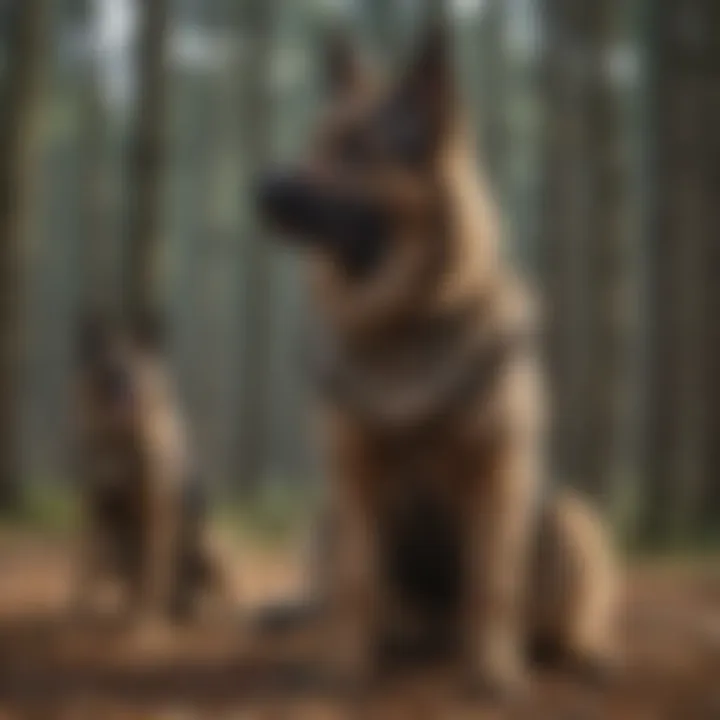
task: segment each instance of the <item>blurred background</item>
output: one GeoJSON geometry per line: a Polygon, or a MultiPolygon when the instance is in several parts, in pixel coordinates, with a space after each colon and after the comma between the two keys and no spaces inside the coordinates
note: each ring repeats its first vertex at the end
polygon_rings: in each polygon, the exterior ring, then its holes
{"type": "MultiPolygon", "coordinates": [[[[307,311],[299,262],[266,240],[252,210],[251,179],[271,159],[301,153],[322,100],[320,51],[329,24],[344,22],[389,69],[406,59],[429,0],[4,0],[0,4],[0,350],[0,509],[9,517],[57,510],[71,487],[69,469],[72,345],[77,318],[95,302],[119,298],[126,269],[147,277],[151,293],[167,312],[174,364],[201,460],[219,505],[274,506],[293,512],[316,497],[321,472],[307,438],[307,395],[299,357],[301,331],[307,311]]],[[[508,253],[525,268],[545,296],[555,421],[550,455],[555,479],[584,488],[602,503],[625,540],[650,547],[705,546],[720,538],[720,359],[718,267],[720,246],[720,4],[715,0],[457,0],[448,3],[456,36],[457,71],[483,157],[505,211],[508,253]]]]}
{"type": "MultiPolygon", "coordinates": [[[[322,490],[322,467],[309,441],[309,396],[300,358],[302,331],[309,314],[300,262],[268,239],[253,212],[252,180],[271,160],[301,155],[322,102],[322,48],[329,26],[344,23],[391,72],[407,59],[423,19],[437,0],[0,0],[0,714],[4,718],[200,718],[174,709],[190,702],[214,718],[234,718],[249,694],[277,714],[241,716],[299,718],[288,695],[277,691],[278,709],[263,694],[277,690],[280,650],[242,646],[232,631],[177,633],[157,655],[126,648],[125,637],[77,630],[64,614],[74,570],[71,546],[78,519],[72,463],[74,338],[80,318],[97,303],[117,304],[130,293],[165,309],[171,359],[214,506],[230,528],[252,528],[289,541],[289,545],[234,549],[243,602],[286,596],[305,580],[297,556],[322,490]]],[[[515,717],[720,718],[720,565],[695,561],[720,547],[720,8],[718,0],[445,0],[453,25],[457,75],[486,168],[502,206],[507,230],[506,251],[535,283],[546,306],[546,345],[554,415],[548,456],[552,481],[581,488],[601,505],[625,549],[663,552],[662,567],[638,561],[623,588],[637,682],[622,686],[611,704],[598,694],[558,693],[551,681],[515,717]]],[[[377,717],[470,717],[429,701],[432,682],[404,692],[414,708],[377,717]]],[[[306,717],[346,717],[307,709],[306,717]]]]}

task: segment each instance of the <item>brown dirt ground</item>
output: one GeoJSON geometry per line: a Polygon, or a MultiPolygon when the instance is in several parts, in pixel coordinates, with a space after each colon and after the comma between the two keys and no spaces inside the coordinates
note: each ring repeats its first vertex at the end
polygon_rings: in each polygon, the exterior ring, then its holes
{"type": "MultiPolygon", "coordinates": [[[[550,720],[592,720],[610,718],[641,720],[720,720],[720,564],[644,566],[630,572],[622,621],[627,659],[622,677],[608,690],[587,687],[555,670],[536,674],[526,695],[511,708],[493,708],[463,695],[456,671],[444,666],[417,667],[384,675],[369,694],[351,701],[324,691],[306,675],[317,650],[317,633],[310,629],[268,637],[242,629],[241,614],[210,618],[194,628],[158,632],[148,639],[105,621],[72,621],[67,609],[72,554],[60,543],[0,540],[0,720],[309,720],[334,720],[343,718],[423,720],[463,720],[467,718],[550,720]]],[[[255,583],[244,587],[243,597],[252,604],[283,596],[299,583],[297,564],[274,554],[246,553],[245,564],[236,571],[255,583]]]]}

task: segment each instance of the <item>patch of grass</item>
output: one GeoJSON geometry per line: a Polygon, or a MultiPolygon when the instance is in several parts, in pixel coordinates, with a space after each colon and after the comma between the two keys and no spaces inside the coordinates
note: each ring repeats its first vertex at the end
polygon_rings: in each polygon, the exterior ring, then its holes
{"type": "MultiPolygon", "coordinates": [[[[318,485],[299,482],[268,482],[262,484],[262,491],[251,498],[227,495],[212,498],[211,518],[230,539],[276,550],[291,547],[307,537],[315,522],[320,501],[318,485]]],[[[76,533],[82,516],[78,496],[64,483],[57,480],[30,483],[17,514],[0,515],[0,532],[21,531],[63,537],[76,533]]],[[[712,558],[720,557],[720,523],[717,531],[693,536],[669,538],[664,542],[650,546],[639,542],[632,520],[636,498],[630,492],[621,500],[619,511],[613,512],[616,543],[620,553],[631,561],[703,563],[712,558]]]]}
{"type": "MultiPolygon", "coordinates": [[[[317,505],[317,495],[301,483],[291,483],[268,482],[263,485],[264,489],[254,497],[224,496],[212,498],[211,517],[228,535],[239,540],[248,540],[255,544],[277,547],[296,541],[311,525],[317,505]]],[[[56,480],[29,483],[18,510],[12,514],[0,516],[0,531],[19,531],[58,536],[64,536],[77,532],[81,519],[80,498],[65,483],[56,480]]]]}
{"type": "Polygon", "coordinates": [[[318,503],[313,493],[300,488],[291,488],[279,486],[270,487],[253,498],[232,498],[219,502],[217,506],[217,518],[220,525],[236,537],[251,540],[256,543],[274,546],[287,544],[302,535],[312,523],[318,503]]]}
{"type": "Polygon", "coordinates": [[[710,559],[720,557],[720,532],[715,533],[707,533],[696,536],[687,537],[666,541],[655,545],[639,542],[628,542],[624,549],[627,555],[632,559],[658,561],[681,562],[686,563],[695,561],[703,563],[710,559]]]}
{"type": "Polygon", "coordinates": [[[21,530],[56,535],[68,535],[76,529],[80,520],[79,504],[76,497],[65,487],[60,483],[31,484],[24,494],[17,512],[0,518],[0,530],[21,530]]]}

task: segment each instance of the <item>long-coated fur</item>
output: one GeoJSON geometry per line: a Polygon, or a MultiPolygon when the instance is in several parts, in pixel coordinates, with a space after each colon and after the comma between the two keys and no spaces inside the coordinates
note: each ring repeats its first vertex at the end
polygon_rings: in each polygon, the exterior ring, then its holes
{"type": "Polygon", "coordinates": [[[324,575],[328,601],[327,626],[332,668],[353,679],[365,676],[385,635],[405,625],[455,637],[471,683],[502,692],[522,680],[527,647],[535,631],[548,630],[568,654],[591,660],[605,657],[610,600],[604,596],[610,563],[601,529],[582,505],[562,499],[547,509],[542,487],[546,400],[538,355],[537,302],[503,255],[501,226],[493,197],[478,170],[453,83],[449,48],[443,27],[429,30],[412,65],[398,83],[380,84],[341,40],[331,44],[328,62],[331,100],[306,163],[268,177],[262,187],[260,205],[269,219],[308,255],[317,319],[312,366],[319,391],[317,419],[330,477],[329,504],[331,546],[324,575]],[[538,591],[551,600],[549,608],[529,616],[526,603],[538,591]],[[549,581],[562,565],[562,582],[549,581]],[[534,546],[544,548],[533,567],[534,546]]]}

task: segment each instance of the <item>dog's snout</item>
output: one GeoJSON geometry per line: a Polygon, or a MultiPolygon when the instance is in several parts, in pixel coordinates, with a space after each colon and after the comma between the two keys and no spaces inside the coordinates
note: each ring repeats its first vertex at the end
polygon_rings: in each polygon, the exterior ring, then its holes
{"type": "Polygon", "coordinates": [[[257,206],[261,214],[266,216],[271,214],[283,193],[284,179],[276,174],[268,174],[261,177],[256,186],[255,193],[257,206]]]}
{"type": "Polygon", "coordinates": [[[269,220],[282,225],[296,222],[298,217],[302,215],[307,201],[302,190],[301,184],[291,174],[275,172],[264,176],[257,185],[257,205],[262,216],[269,220]]]}
{"type": "Polygon", "coordinates": [[[300,173],[291,174],[271,174],[262,179],[258,188],[259,212],[276,227],[298,241],[312,244],[333,254],[353,276],[365,274],[377,266],[385,248],[389,224],[389,218],[386,209],[371,197],[364,197],[354,189],[305,177],[300,173]]]}

